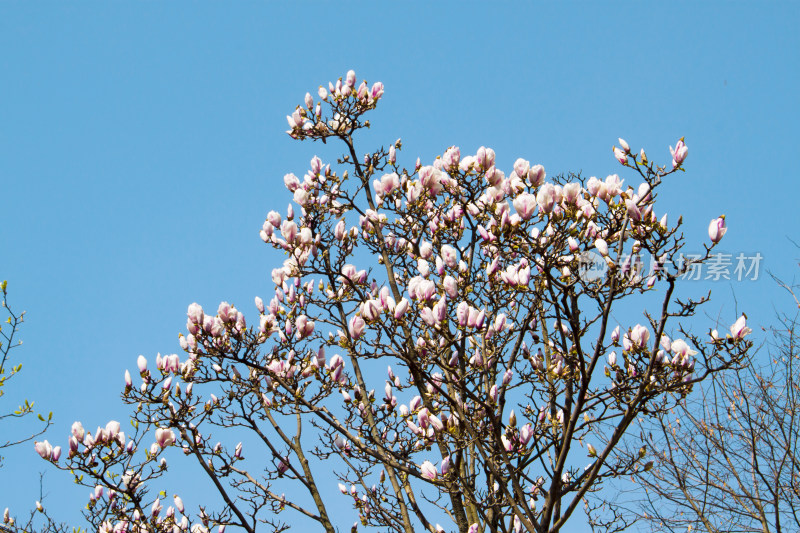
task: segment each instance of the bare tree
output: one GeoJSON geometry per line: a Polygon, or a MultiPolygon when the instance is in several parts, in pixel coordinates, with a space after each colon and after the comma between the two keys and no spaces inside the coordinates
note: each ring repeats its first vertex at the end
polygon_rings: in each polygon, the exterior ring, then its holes
{"type": "MultiPolygon", "coordinates": [[[[639,479],[645,494],[640,504],[648,527],[660,531],[763,532],[800,531],[800,314],[796,311],[778,314],[778,325],[769,329],[768,362],[753,358],[747,368],[738,372],[719,373],[678,407],[662,414],[647,438],[655,455],[655,465],[649,475],[639,479]]],[[[800,308],[794,286],[779,282],[793,298],[795,308],[800,308]]]]}
{"type": "MultiPolygon", "coordinates": [[[[13,410],[0,412],[1,434],[0,451],[29,442],[46,432],[52,422],[52,411],[46,415],[34,412],[34,402],[26,399],[13,410]],[[37,416],[41,426],[31,432],[23,430],[22,435],[16,434],[7,427],[11,423],[33,415],[37,416]]],[[[12,350],[19,348],[23,344],[19,337],[19,331],[24,321],[25,311],[17,313],[9,306],[7,298],[8,283],[4,280],[0,285],[2,293],[2,305],[5,315],[3,323],[0,327],[0,385],[0,399],[6,400],[6,386],[21,372],[22,364],[14,361],[12,350]]],[[[46,512],[41,503],[44,499],[43,473],[41,474],[39,500],[27,514],[27,518],[19,522],[13,517],[8,508],[4,509],[0,531],[28,531],[34,529],[41,531],[67,531],[68,527],[53,520],[46,512]]],[[[60,456],[60,448],[53,453],[52,448],[50,457],[56,459],[60,456]]],[[[2,484],[8,487],[13,484],[3,479],[2,484]]],[[[36,442],[37,451],[43,444],[36,442]]]]}
{"type": "MultiPolygon", "coordinates": [[[[12,364],[12,350],[19,348],[23,343],[18,337],[19,330],[24,321],[25,311],[17,314],[7,304],[7,281],[4,280],[0,285],[2,292],[2,306],[6,315],[0,328],[0,379],[0,398],[4,398],[6,394],[6,386],[22,369],[22,363],[12,364]]],[[[52,412],[45,417],[39,413],[38,417],[44,426],[30,434],[20,435],[8,437],[8,432],[4,430],[2,439],[8,439],[0,442],[0,450],[31,441],[46,431],[51,422],[52,412]]],[[[0,413],[0,422],[8,423],[12,420],[22,418],[34,414],[33,403],[26,399],[15,409],[0,413]]],[[[0,455],[0,464],[3,459],[0,455]]]]}

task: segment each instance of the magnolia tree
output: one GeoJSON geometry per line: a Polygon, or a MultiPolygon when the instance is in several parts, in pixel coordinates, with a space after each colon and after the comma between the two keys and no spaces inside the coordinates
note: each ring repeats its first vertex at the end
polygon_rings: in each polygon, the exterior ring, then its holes
{"type": "MultiPolygon", "coordinates": [[[[187,332],[179,338],[185,354],[139,358],[137,372],[126,373],[123,400],[134,408],[134,430],[126,435],[114,421],[90,434],[76,421],[61,461],[47,442],[36,451],[92,489],[86,515],[98,531],[206,531],[210,528],[281,531],[304,517],[326,532],[359,526],[387,531],[559,531],[606,480],[647,470],[651,454],[646,445],[629,454],[621,444],[634,419],[667,411],[708,375],[738,364],[750,346],[742,317],[726,339],[682,336],[680,326],[704,299],[679,301],[673,295],[683,270],[681,220],[671,226],[655,206],[659,187],[682,167],[688,151],[682,139],[672,151],[672,164],[661,166],[621,142],[614,154],[629,176],[547,178],[543,167],[518,158],[508,175],[495,166],[495,151],[482,147],[469,156],[452,146],[428,165],[399,163],[400,141],[364,154],[354,140],[385,92],[382,84],[359,83],[352,71],[297,107],[288,118],[292,139],[342,142],[344,154],[332,165],[314,156],[303,178],[288,173],[283,179],[294,200],[285,213],[269,212],[260,233],[263,242],[287,255],[283,265],[271,271],[275,289],[266,299],[255,297],[256,318],[249,325],[242,310],[224,302],[213,312],[189,305],[187,332]],[[191,502],[167,488],[167,472],[181,456],[197,468],[191,484],[209,483],[203,501],[191,502]],[[658,307],[635,323],[615,324],[610,313],[625,299],[648,292],[658,307]]],[[[722,216],[711,223],[702,263],[726,231],[722,216]]]]}

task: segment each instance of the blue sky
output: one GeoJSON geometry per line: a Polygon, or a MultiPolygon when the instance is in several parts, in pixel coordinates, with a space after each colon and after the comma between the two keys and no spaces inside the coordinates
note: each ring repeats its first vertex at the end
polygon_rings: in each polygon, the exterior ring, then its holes
{"type": "MultiPolygon", "coordinates": [[[[186,305],[195,301],[211,308],[226,299],[252,312],[252,297],[270,292],[269,273],[278,260],[259,239],[258,230],[269,209],[285,210],[290,197],[281,184],[285,172],[304,173],[310,158],[324,147],[289,140],[284,119],[306,93],[354,68],[359,78],[384,81],[386,91],[362,150],[404,138],[403,161],[429,161],[452,144],[471,154],[482,144],[496,149],[499,165],[509,171],[517,156],[544,165],[550,175],[571,171],[602,177],[621,171],[610,150],[620,136],[655,159],[669,162],[668,146],[684,135],[689,149],[686,173],[674,176],[662,192],[659,206],[673,217],[683,214],[688,242],[705,243],[708,220],[725,212],[730,229],[721,247],[728,253],[763,254],[762,266],[789,280],[796,272],[800,252],[787,239],[799,240],[795,158],[799,147],[800,9],[797,3],[671,2],[663,7],[648,3],[500,3],[444,2],[436,6],[346,2],[260,3],[120,3],[4,2],[0,6],[0,278],[9,280],[12,305],[29,312],[22,334],[24,373],[10,388],[5,406],[25,395],[56,416],[49,440],[64,444],[70,423],[79,418],[90,428],[127,413],[118,398],[124,370],[135,366],[136,355],[178,352],[177,334],[184,329],[186,305]]],[[[707,313],[734,321],[736,305],[758,323],[768,324],[785,299],[762,269],[759,281],[696,283],[695,295],[713,289],[707,313]]],[[[0,500],[21,510],[38,498],[36,472],[47,469],[28,446],[6,452],[7,464],[0,472],[0,500]]],[[[85,490],[72,490],[67,476],[50,469],[45,479],[54,513],[70,518],[85,504],[85,490]]],[[[707,329],[709,318],[701,316],[697,328],[707,329]]]]}

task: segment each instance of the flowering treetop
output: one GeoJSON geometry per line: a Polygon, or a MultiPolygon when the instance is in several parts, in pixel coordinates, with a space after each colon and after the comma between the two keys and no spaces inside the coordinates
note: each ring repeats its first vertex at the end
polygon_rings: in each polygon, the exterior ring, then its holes
{"type": "MultiPolygon", "coordinates": [[[[84,475],[80,482],[95,486],[88,515],[101,530],[201,531],[213,524],[255,531],[259,523],[283,531],[279,512],[291,510],[332,532],[347,513],[334,512],[322,489],[332,470],[362,525],[397,531],[446,531],[438,522],[449,520],[457,531],[558,531],[585,501],[592,514],[591,495],[607,480],[647,470],[649,450],[618,446],[634,419],[669,409],[709,374],[738,364],[750,345],[743,316],[726,335],[697,336],[681,325],[705,299],[681,301],[672,296],[685,265],[678,260],[685,236],[655,207],[659,189],[684,163],[688,151],[682,139],[671,152],[671,166],[661,166],[620,139],[613,156],[629,170],[629,177],[547,176],[544,167],[519,158],[508,174],[495,166],[495,151],[482,147],[469,156],[452,146],[429,164],[400,164],[401,140],[371,152],[357,152],[354,135],[370,124],[364,117],[384,95],[383,84],[360,83],[353,72],[311,95],[287,117],[293,140],[342,141],[346,151],[334,165],[315,156],[302,177],[287,173],[283,181],[294,199],[284,214],[270,210],[260,232],[263,241],[286,254],[285,262],[271,273],[275,293],[255,300],[258,318],[249,326],[241,309],[224,301],[213,314],[195,303],[188,307],[187,333],[179,338],[186,357],[158,355],[154,369],[140,356],[137,384],[127,372],[124,400],[134,407],[135,434],[124,437],[115,423],[92,434],[73,428],[67,467],[84,475]],[[214,488],[216,508],[202,501],[195,519],[183,502],[162,512],[161,499],[146,495],[167,469],[165,449],[180,447],[214,488]],[[615,324],[611,312],[617,301],[640,293],[656,293],[663,303],[636,325],[615,324]],[[252,432],[250,443],[213,442],[210,429],[236,427],[252,432]],[[587,276],[587,258],[599,261],[602,272],[587,276]]],[[[724,216],[711,221],[703,262],[726,232],[724,216]]],[[[58,463],[48,443],[39,454],[58,463]]]]}

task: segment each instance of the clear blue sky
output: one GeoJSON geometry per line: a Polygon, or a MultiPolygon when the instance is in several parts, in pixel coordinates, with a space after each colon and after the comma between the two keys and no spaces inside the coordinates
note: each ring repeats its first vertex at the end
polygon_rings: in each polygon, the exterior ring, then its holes
{"type": "MultiPolygon", "coordinates": [[[[267,211],[285,208],[290,199],[281,182],[285,172],[303,173],[319,146],[289,140],[285,117],[308,91],[355,68],[359,79],[382,80],[387,88],[364,150],[403,137],[405,162],[428,161],[452,144],[471,154],[481,145],[494,147],[505,170],[519,156],[544,165],[550,175],[574,170],[601,177],[621,170],[610,153],[619,136],[663,162],[669,161],[668,146],[684,135],[689,149],[685,173],[670,179],[659,201],[672,217],[683,214],[688,242],[705,243],[708,220],[725,212],[730,229],[723,242],[726,253],[762,253],[763,266],[788,279],[796,274],[799,252],[786,238],[800,240],[796,158],[800,144],[800,4],[735,2],[603,3],[499,3],[444,2],[439,5],[347,2],[238,3],[5,2],[0,5],[0,277],[10,281],[11,303],[27,310],[23,375],[9,389],[4,408],[24,394],[55,414],[55,426],[46,437],[62,445],[75,418],[92,428],[128,412],[118,398],[124,369],[134,367],[137,354],[175,353],[187,305],[195,301],[214,309],[221,300],[233,301],[253,315],[252,297],[270,293],[269,272],[278,260],[257,237],[267,211]]],[[[0,502],[21,511],[38,498],[36,471],[45,470],[52,512],[71,519],[86,502],[86,490],[72,490],[67,476],[48,468],[28,446],[7,452],[7,466],[0,471],[0,502]]],[[[733,295],[755,323],[768,323],[783,300],[763,270],[759,281],[697,284],[697,293],[712,288],[708,314],[735,318],[733,295]]],[[[708,318],[699,316],[698,329],[706,330],[708,318]]]]}

